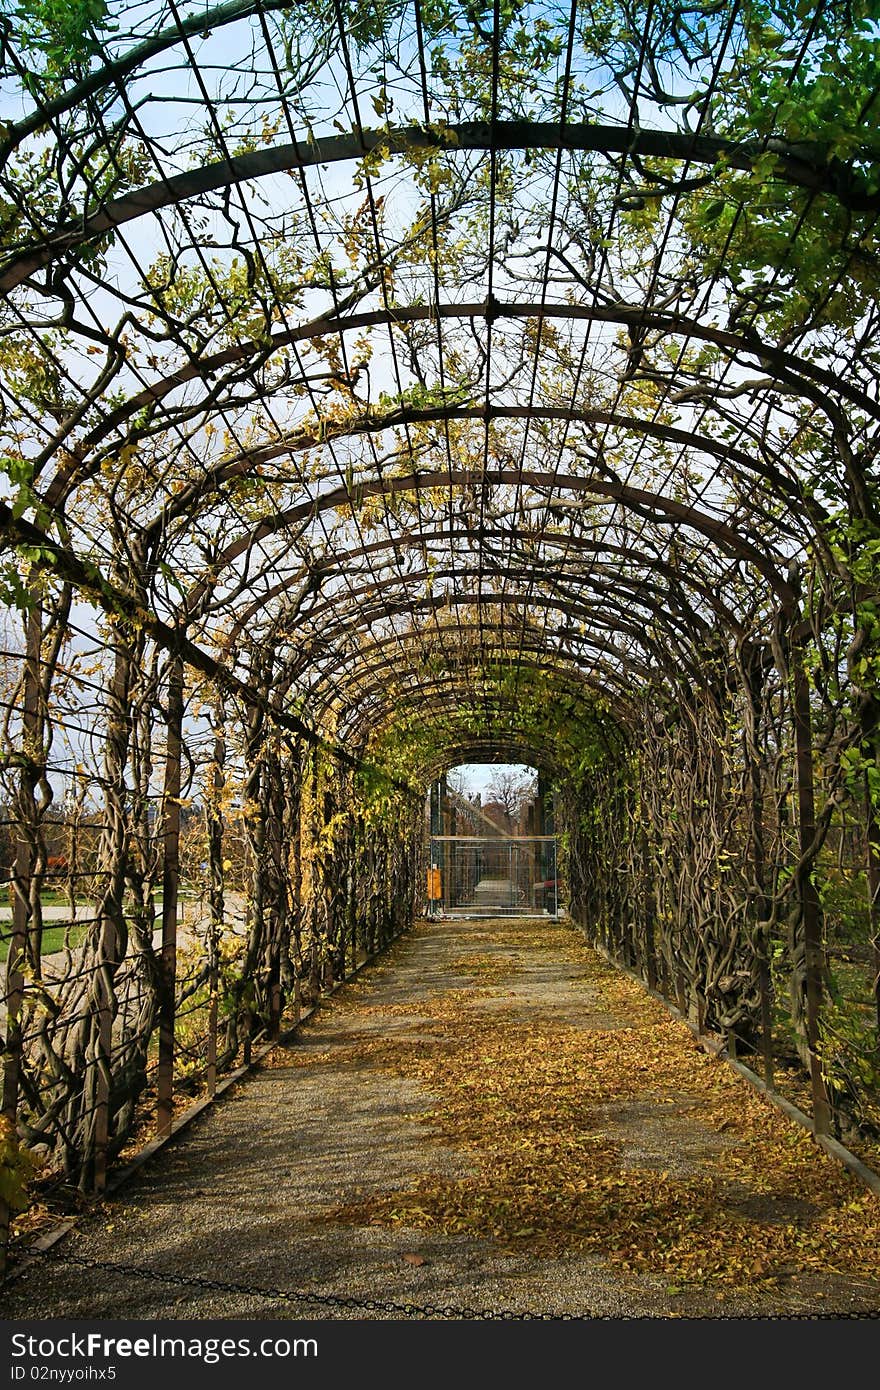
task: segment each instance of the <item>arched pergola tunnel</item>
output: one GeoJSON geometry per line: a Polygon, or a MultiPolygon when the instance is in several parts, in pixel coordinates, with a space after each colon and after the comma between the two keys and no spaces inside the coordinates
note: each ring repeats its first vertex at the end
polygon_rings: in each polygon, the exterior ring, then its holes
{"type": "Polygon", "coordinates": [[[541,767],[557,786],[570,917],[589,938],[800,1098],[807,1086],[816,1130],[859,1142],[878,1133],[878,1007],[876,322],[877,156],[872,28],[858,8],[656,3],[468,6],[236,0],[212,9],[96,5],[70,29],[47,5],[4,27],[2,338],[4,592],[5,834],[11,893],[4,1031],[10,1194],[26,1171],[18,1141],[87,1191],[103,1188],[108,1164],[154,1120],[167,1135],[180,1096],[197,1093],[413,920],[424,902],[423,801],[428,784],[454,763],[496,756],[541,767]]]}

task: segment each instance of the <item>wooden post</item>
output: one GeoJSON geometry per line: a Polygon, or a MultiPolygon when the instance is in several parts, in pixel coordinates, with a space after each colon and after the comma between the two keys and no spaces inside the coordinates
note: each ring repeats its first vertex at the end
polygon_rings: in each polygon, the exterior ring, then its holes
{"type": "Polygon", "coordinates": [[[159,1011],[159,1051],[157,1077],[157,1136],[170,1136],[173,1120],[173,1082],[175,1027],[176,958],[178,915],[181,759],[183,703],[183,666],[180,657],[174,656],[171,661],[168,680],[166,752],[163,797],[163,870],[162,947],[161,970],[162,984],[159,1011]]]}
{"type": "Polygon", "coordinates": [[[814,1131],[827,1136],[830,1130],[831,1113],[818,1050],[820,1017],[822,1005],[823,945],[823,930],[821,906],[812,875],[812,858],[816,827],[814,798],[812,730],[809,688],[802,648],[792,649],[793,664],[793,702],[799,827],[798,840],[801,867],[796,879],[801,909],[801,926],[804,946],[806,985],[806,1014],[805,1023],[812,1093],[814,1131]]]}

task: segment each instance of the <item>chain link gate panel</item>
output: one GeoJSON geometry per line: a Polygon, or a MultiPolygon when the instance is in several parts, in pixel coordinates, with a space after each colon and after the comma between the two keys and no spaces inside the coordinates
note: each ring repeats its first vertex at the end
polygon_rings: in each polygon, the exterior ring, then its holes
{"type": "Polygon", "coordinates": [[[490,916],[559,916],[556,836],[503,837],[431,836],[428,881],[428,911],[433,915],[490,916]]]}

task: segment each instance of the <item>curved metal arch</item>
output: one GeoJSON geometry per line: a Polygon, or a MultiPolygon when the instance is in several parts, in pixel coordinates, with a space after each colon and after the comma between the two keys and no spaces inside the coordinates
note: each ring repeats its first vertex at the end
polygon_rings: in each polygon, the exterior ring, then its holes
{"type": "MultiPolygon", "coordinates": [[[[320,667],[314,667],[314,683],[303,690],[304,697],[319,691],[348,659],[367,658],[389,646],[411,643],[418,660],[426,660],[425,629],[416,629],[383,634],[345,650],[338,650],[329,665],[322,656],[320,667]]],[[[482,615],[482,622],[455,622],[431,627],[429,634],[432,641],[440,641],[435,653],[445,659],[454,660],[456,653],[445,645],[445,636],[459,636],[481,632],[497,639],[499,643],[509,644],[511,633],[490,611],[482,615]]],[[[582,679],[588,674],[576,654],[545,645],[549,634],[543,626],[530,622],[516,630],[517,646],[525,639],[528,650],[554,653],[582,679]]],[[[585,648],[591,652],[590,663],[595,663],[597,653],[605,649],[595,641],[595,635],[573,631],[566,633],[566,643],[572,648],[585,648]]],[[[293,662],[287,662],[287,676],[282,676],[278,689],[286,693],[302,674],[293,662]]],[[[503,659],[502,647],[498,646],[499,660],[503,659]]],[[[434,653],[428,648],[427,659],[434,653]]]]}
{"type": "MultiPolygon", "coordinates": [[[[606,671],[600,667],[576,681],[571,681],[571,672],[566,668],[564,673],[568,678],[565,685],[574,693],[579,690],[581,698],[605,700],[611,696],[634,717],[637,705],[632,696],[633,678],[637,676],[644,682],[648,680],[650,672],[634,660],[628,670],[629,680],[618,672],[606,671]]],[[[341,728],[356,727],[361,716],[366,717],[362,700],[375,693],[382,694],[389,709],[396,709],[398,700],[405,696],[414,701],[418,695],[420,682],[416,680],[401,687],[389,688],[387,682],[378,681],[364,693],[357,689],[351,699],[338,709],[331,698],[319,699],[315,712],[318,717],[334,708],[341,728]]],[[[469,697],[473,689],[473,682],[466,683],[452,673],[445,673],[443,679],[437,678],[438,687],[442,685],[455,692],[457,701],[469,697]]],[[[539,666],[558,673],[561,667],[551,661],[540,663],[534,661],[534,648],[526,666],[539,666]]],[[[378,708],[384,708],[380,700],[378,708]]]]}
{"type": "MultiPolygon", "coordinates": [[[[503,728],[501,720],[509,720],[511,710],[501,710],[492,728],[480,733],[472,730],[438,729],[437,736],[441,746],[445,743],[447,748],[460,746],[462,742],[481,745],[486,751],[499,752],[515,740],[521,748],[529,747],[533,756],[543,754],[545,760],[553,752],[565,748],[576,754],[580,748],[563,733],[542,735],[539,731],[509,723],[503,728]],[[457,741],[451,745],[450,736],[457,741]]],[[[416,713],[425,720],[443,721],[448,718],[453,722],[456,709],[455,696],[438,692],[429,700],[417,705],[409,705],[405,707],[407,713],[416,713]]],[[[418,777],[419,764],[415,763],[413,769],[418,777]]],[[[443,762],[450,753],[444,751],[443,762]]]]}
{"type": "MultiPolygon", "coordinates": [[[[390,573],[380,579],[372,579],[360,588],[349,587],[340,606],[338,594],[332,594],[311,609],[304,621],[301,632],[294,628],[293,632],[307,641],[314,634],[305,624],[321,624],[321,637],[333,639],[334,623],[326,621],[325,615],[339,612],[341,606],[347,613],[363,597],[363,609],[370,605],[369,620],[382,615],[383,595],[413,584],[423,584],[427,581],[485,579],[519,581],[530,573],[526,566],[505,567],[489,563],[478,566],[473,562],[465,562],[453,567],[426,568],[406,574],[390,573]]],[[[658,588],[645,577],[631,579],[625,575],[601,583],[596,573],[581,577],[565,572],[558,581],[558,592],[553,595],[572,617],[590,609],[579,606],[576,599],[565,599],[561,591],[580,582],[605,601],[615,605],[614,584],[635,592],[635,602],[649,611],[659,621],[661,613],[670,619],[670,627],[693,628],[697,637],[709,631],[709,626],[693,609],[686,615],[683,609],[661,609],[656,600],[658,588]]],[[[480,592],[474,592],[469,597],[479,607],[480,592]]],[[[544,585],[547,576],[536,576],[536,583],[544,585]]],[[[664,602],[669,596],[660,590],[664,602]]]]}
{"type": "Polygon", "coordinates": [[[47,233],[41,246],[18,252],[0,273],[0,289],[9,291],[66,251],[144,215],[226,187],[278,173],[363,159],[367,154],[387,150],[391,157],[417,152],[565,150],[570,152],[655,157],[715,166],[719,160],[748,173],[757,159],[774,153],[780,176],[795,186],[832,196],[854,212],[880,208],[880,194],[858,191],[851,172],[813,147],[818,158],[812,164],[804,156],[810,146],[793,147],[781,139],[738,141],[688,132],[632,129],[624,125],[585,123],[562,126],[557,122],[503,121],[490,122],[463,122],[436,129],[416,125],[378,130],[364,129],[333,137],[307,135],[303,140],[230,157],[155,182],[104,204],[99,210],[47,233]]]}
{"type": "MultiPolygon", "coordinates": [[[[801,359],[760,339],[757,334],[734,333],[678,314],[668,314],[643,306],[622,304],[611,306],[568,305],[492,300],[491,319],[541,319],[606,323],[675,337],[680,336],[720,346],[732,358],[740,354],[756,358],[762,368],[827,409],[828,394],[845,399],[872,417],[880,420],[880,405],[854,384],[806,359],[801,359]]],[[[152,408],[173,391],[193,380],[202,380],[235,363],[262,356],[267,362],[276,352],[315,337],[334,336],[367,328],[448,319],[485,319],[490,307],[483,303],[396,306],[393,310],[374,310],[340,316],[334,314],[317,317],[294,329],[271,335],[268,341],[248,341],[187,364],[110,411],[73,447],[70,467],[53,480],[53,487],[61,491],[82,463],[83,457],[115,429],[140,412],[152,408]]],[[[132,431],[130,440],[137,440],[139,431],[132,431]]],[[[47,494],[47,505],[58,501],[47,494]]]]}
{"type": "MultiPolygon", "coordinates": [[[[34,571],[44,571],[71,584],[76,590],[93,598],[97,605],[115,621],[122,615],[144,631],[164,651],[179,655],[187,665],[241,700],[246,706],[261,708],[277,727],[304,740],[313,747],[327,748],[342,765],[354,768],[363,765],[347,749],[320,734],[289,712],[272,703],[264,691],[251,687],[190,639],[180,627],[171,625],[147,608],[129,593],[108,581],[94,564],[82,559],[25,518],[15,516],[7,503],[0,499],[0,525],[6,544],[26,548],[39,556],[31,563],[34,571]]],[[[398,790],[408,792],[412,789],[397,782],[398,790]]]]}
{"type": "MultiPolygon", "coordinates": [[[[413,686],[392,691],[381,681],[358,692],[358,707],[351,710],[352,719],[340,722],[340,736],[349,737],[366,723],[372,728],[387,715],[402,708],[415,709],[429,708],[437,697],[459,702],[463,688],[460,682],[439,677],[429,681],[420,678],[413,686]],[[383,697],[373,701],[374,695],[383,697]]],[[[529,671],[559,672],[553,663],[529,661],[523,665],[529,671]]],[[[508,714],[516,709],[515,703],[495,700],[489,691],[489,701],[500,713],[508,714]]],[[[580,687],[565,682],[560,687],[582,701],[586,698],[583,682],[580,687]]],[[[593,686],[597,693],[603,689],[607,697],[607,687],[593,686]]],[[[481,702],[484,697],[481,691],[478,698],[481,702]]]]}
{"type": "MultiPolygon", "coordinates": [[[[501,607],[522,605],[541,609],[545,608],[566,612],[559,603],[551,599],[535,599],[529,596],[498,593],[487,593],[481,598],[484,605],[501,607]]],[[[409,614],[438,608],[467,606],[473,604],[473,598],[466,595],[446,595],[420,600],[409,600],[401,603],[399,612],[409,614]]],[[[669,666],[668,652],[636,629],[618,622],[604,622],[594,614],[590,614],[592,621],[611,630],[627,632],[642,648],[649,647],[655,656],[660,667],[669,666]]],[[[639,665],[628,653],[620,652],[620,662],[634,671],[639,665]]],[[[612,644],[598,645],[588,634],[583,634],[584,644],[594,642],[598,650],[607,652],[616,651],[612,644]]],[[[692,679],[699,681],[699,674],[696,668],[687,663],[692,679]]],[[[356,631],[359,623],[355,619],[347,630],[356,631]]],[[[643,671],[647,675],[648,667],[643,671]]]]}
{"type": "MultiPolygon", "coordinates": [[[[631,692],[633,676],[647,682],[652,669],[633,652],[622,651],[607,640],[601,640],[596,630],[566,633],[566,641],[582,654],[577,656],[546,644],[547,633],[531,626],[526,633],[532,640],[525,644],[524,650],[554,658],[555,669],[564,671],[568,677],[581,685],[593,685],[596,695],[611,687],[626,696],[631,692]]],[[[502,665],[509,660],[511,633],[490,610],[482,614],[482,622],[449,623],[441,632],[482,633],[490,640],[490,660],[502,665]]],[[[313,666],[311,683],[299,692],[306,701],[318,700],[317,711],[332,708],[340,683],[333,679],[335,665],[325,670],[319,658],[313,666]]],[[[291,664],[280,678],[277,688],[279,695],[286,696],[303,673],[291,664]]],[[[386,634],[378,642],[366,644],[363,650],[367,659],[372,650],[395,643],[393,634],[386,634]]],[[[451,678],[457,674],[451,667],[448,672],[451,678]]],[[[517,649],[521,639],[520,632],[517,636],[517,649]]],[[[451,655],[447,648],[443,656],[451,655]]],[[[355,669],[354,680],[359,676],[355,669]]]]}
{"type": "MultiPolygon", "coordinates": [[[[573,658],[544,644],[544,632],[534,627],[516,636],[516,664],[511,662],[509,634],[491,614],[485,615],[483,624],[473,621],[441,628],[444,638],[447,634],[464,637],[472,632],[482,634],[484,641],[478,646],[438,652],[445,664],[432,665],[432,652],[425,658],[422,652],[413,653],[421,658],[421,667],[404,668],[395,673],[403,683],[442,677],[454,681],[490,680],[504,671],[523,668],[552,670],[573,692],[589,687],[597,695],[609,687],[600,682],[593,668],[585,669],[573,658]]],[[[376,654],[395,639],[387,637],[368,645],[362,652],[366,662],[351,672],[352,699],[360,699],[360,682],[381,674],[388,675],[388,661],[376,654]]],[[[321,697],[328,673],[320,671],[314,684],[303,692],[304,698],[321,697]]],[[[392,691],[397,688],[395,680],[384,681],[392,691]]],[[[286,694],[291,687],[282,683],[277,689],[286,694]]]]}
{"type": "MultiPolygon", "coordinates": [[[[657,524],[684,524],[716,543],[732,558],[748,562],[762,575],[787,612],[797,612],[796,595],[781,573],[781,558],[777,563],[725,523],[674,499],[606,479],[528,469],[490,468],[475,474],[473,470],[444,468],[433,471],[391,476],[357,485],[360,498],[467,485],[477,483],[543,486],[561,492],[586,493],[622,503],[641,515],[646,510],[661,513],[651,519],[657,524]]],[[[248,535],[233,542],[217,559],[218,574],[253,545],[284,528],[328,510],[353,506],[355,501],[346,485],[323,494],[313,501],[300,503],[258,524],[248,535]]],[[[205,580],[190,588],[184,607],[191,614],[208,591],[205,580]]],[[[483,418],[483,411],[475,410],[472,418],[483,418]]],[[[500,409],[495,413],[500,417],[506,413],[500,409]]]]}
{"type": "MultiPolygon", "coordinates": [[[[413,425],[472,419],[546,420],[623,429],[684,448],[691,448],[740,467],[747,476],[760,476],[780,498],[797,501],[815,526],[826,518],[826,511],[815,499],[805,497],[801,489],[777,469],[712,436],[612,411],[576,410],[568,407],[496,405],[486,410],[485,406],[454,406],[419,409],[398,406],[380,416],[369,413],[353,419],[336,421],[291,433],[281,440],[272,440],[217,463],[189,486],[181,489],[144,528],[145,543],[153,546],[174,520],[186,516],[196,502],[202,501],[225,483],[283,455],[315,449],[329,443],[413,425]]],[[[97,455],[88,469],[81,469],[76,446],[68,451],[77,464],[66,471],[60,469],[47,488],[43,500],[46,508],[58,508],[65,502],[71,490],[85,482],[100,465],[102,456],[97,455]]],[[[367,481],[357,484],[363,496],[370,485],[367,481]]],[[[339,475],[327,472],[325,478],[339,475]]],[[[128,442],[137,442],[135,434],[128,442]]]]}
{"type": "Polygon", "coordinates": [[[434,758],[418,763],[414,769],[414,775],[427,794],[428,787],[448,770],[462,763],[473,762],[490,765],[504,762],[519,763],[535,767],[552,779],[558,769],[559,761],[549,745],[539,748],[513,738],[484,743],[479,741],[450,745],[440,760],[434,758]]]}
{"type": "MultiPolygon", "coordinates": [[[[637,673],[646,681],[652,669],[649,662],[617,647],[613,641],[601,640],[601,632],[627,637],[661,668],[689,679],[692,684],[700,684],[701,668],[691,655],[676,648],[670,639],[647,638],[638,627],[622,619],[619,608],[612,616],[591,609],[571,616],[587,628],[585,633],[572,633],[571,638],[585,653],[592,652],[591,671],[602,671],[606,685],[624,687],[637,673]],[[616,655],[627,675],[614,671],[612,655],[616,655]]],[[[317,722],[330,709],[365,697],[361,683],[367,674],[359,663],[347,671],[344,693],[340,693],[339,683],[320,667],[320,652],[315,652],[314,678],[300,690],[317,722]]],[[[507,641],[507,650],[520,650],[520,633],[507,631],[484,620],[483,631],[491,630],[495,642],[507,641]]],[[[522,596],[497,594],[488,596],[494,607],[525,605],[522,596]]],[[[438,611],[425,600],[414,603],[401,602],[399,612],[438,611]]],[[[386,658],[376,669],[384,669],[384,680],[391,690],[399,689],[386,658]]],[[[560,659],[549,640],[542,645],[525,647],[560,659]]],[[[403,679],[426,679],[420,673],[423,662],[416,662],[416,669],[402,672],[403,679]]],[[[287,689],[303,677],[303,667],[291,668],[287,689]]],[[[555,609],[553,602],[537,601],[534,606],[540,610],[555,609]]],[[[448,671],[448,678],[465,685],[461,672],[448,671]]]]}
{"type": "Polygon", "coordinates": [[[429,786],[452,767],[465,762],[480,762],[488,764],[505,762],[520,763],[535,767],[552,778],[560,768],[560,759],[550,744],[538,746],[515,737],[450,745],[444,752],[442,758],[432,758],[416,764],[413,769],[414,779],[427,791],[429,786]]]}
{"type": "MultiPolygon", "coordinates": [[[[508,530],[491,527],[474,528],[464,525],[457,529],[448,528],[411,534],[390,534],[382,539],[346,550],[334,550],[331,556],[319,557],[313,566],[303,566],[266,590],[240,613],[231,627],[224,642],[227,647],[233,646],[239,635],[268,604],[295,584],[301,584],[313,575],[328,576],[343,572],[347,565],[362,557],[382,554],[387,551],[426,549],[427,545],[438,540],[466,540],[534,541],[548,547],[559,547],[567,551],[583,551],[594,555],[611,554],[642,565],[646,572],[663,574],[686,591],[694,589],[731,632],[742,636],[745,630],[734,614],[720,602],[718,588],[656,556],[644,556],[639,552],[610,542],[568,532],[508,530]]],[[[520,512],[545,510],[544,502],[520,506],[520,512]]],[[[270,623],[269,633],[275,630],[275,623],[284,621],[284,610],[279,610],[270,623]]]]}
{"type": "MultiPolygon", "coordinates": [[[[339,735],[348,741],[357,742],[358,736],[368,738],[387,721],[393,721],[406,711],[413,711],[426,718],[441,705],[452,710],[461,709],[463,701],[463,687],[455,682],[438,680],[427,685],[424,689],[418,684],[392,694],[377,682],[375,688],[377,699],[369,709],[353,707],[347,712],[352,718],[342,716],[339,735]]],[[[604,684],[593,682],[578,689],[567,687],[574,698],[587,702],[594,696],[603,702],[614,701],[617,722],[636,727],[639,707],[625,684],[604,684]]],[[[476,699],[488,709],[494,709],[497,716],[495,727],[500,728],[498,721],[515,715],[517,704],[493,702],[492,692],[481,692],[476,699]]],[[[554,672],[553,663],[546,663],[547,672],[554,672]]],[[[527,663],[527,668],[532,670],[532,663],[527,663]]]]}
{"type": "MultiPolygon", "coordinates": [[[[584,669],[575,657],[546,645],[546,630],[527,628],[525,642],[521,628],[517,636],[517,648],[532,653],[541,653],[554,657],[553,669],[579,683],[594,687],[597,693],[607,689],[607,683],[603,685],[595,677],[595,655],[591,669],[584,669]]],[[[511,635],[487,613],[482,623],[458,623],[431,629],[431,637],[459,636],[470,633],[482,633],[487,638],[480,650],[487,653],[485,661],[502,660],[510,651],[509,643],[499,645],[511,635]],[[499,643],[497,648],[492,648],[491,641],[494,637],[499,643]]],[[[391,646],[398,646],[401,638],[406,641],[406,634],[396,634],[383,637],[342,655],[338,661],[315,670],[315,681],[302,692],[306,701],[314,696],[320,699],[332,677],[340,670],[346,658],[370,660],[372,654],[391,646]]],[[[381,658],[371,666],[356,666],[350,672],[350,681],[355,684],[366,673],[388,669],[387,658],[381,658]]],[[[572,645],[582,646],[596,653],[606,649],[586,634],[572,633],[566,640],[572,645]]],[[[299,676],[298,671],[288,677],[286,686],[283,682],[280,688],[285,693],[299,676]]],[[[605,681],[614,681],[618,674],[610,667],[605,681]]],[[[633,661],[632,668],[642,670],[647,677],[648,669],[633,661]]],[[[453,656],[448,648],[444,648],[444,655],[453,656]]],[[[624,684],[621,689],[628,690],[631,686],[624,684]]]]}
{"type": "MultiPolygon", "coordinates": [[[[611,494],[613,486],[635,497],[637,491],[624,484],[581,478],[579,489],[573,480],[577,475],[543,472],[539,469],[485,469],[477,473],[468,469],[445,468],[375,479],[357,479],[351,490],[346,484],[274,514],[229,545],[216,559],[217,574],[251,546],[280,529],[328,510],[352,506],[367,497],[441,487],[448,488],[458,482],[474,485],[482,480],[585,490],[584,483],[589,480],[589,491],[611,494]]],[[[749,475],[765,476],[751,456],[711,438],[674,427],[602,410],[574,410],[562,407],[498,406],[487,411],[484,406],[413,409],[396,409],[381,419],[366,417],[339,427],[334,439],[398,428],[411,424],[439,423],[455,420],[548,420],[562,423],[609,426],[689,448],[738,464],[749,475]]],[[[286,442],[273,443],[250,450],[233,465],[239,473],[287,452],[291,445],[286,442]]],[[[205,591],[204,583],[193,586],[186,602],[191,611],[205,591]]],[[[659,495],[642,492],[643,506],[659,501],[659,495]]],[[[310,435],[308,448],[322,442],[310,435]]],[[[671,509],[682,506],[670,499],[667,505],[671,509]]],[[[728,528],[728,536],[734,541],[736,534],[728,528]]]]}
{"type": "MultiPolygon", "coordinates": [[[[539,749],[556,750],[567,745],[575,755],[581,751],[581,745],[567,737],[563,731],[557,730],[544,736],[534,728],[527,729],[501,726],[500,719],[509,719],[514,712],[513,707],[506,707],[498,711],[499,722],[483,733],[466,730],[460,731],[457,744],[447,744],[444,758],[449,755],[448,750],[466,746],[474,747],[478,744],[486,750],[495,752],[501,750],[515,740],[522,749],[529,748],[536,754],[539,749]]],[[[418,713],[420,717],[442,719],[448,716],[453,717],[458,707],[456,691],[436,692],[428,701],[405,703],[405,708],[410,712],[418,713]]],[[[597,717],[594,731],[608,744],[607,731],[601,719],[597,717]]],[[[622,733],[624,728],[615,722],[615,726],[622,733]]],[[[606,720],[614,717],[606,715],[606,720]]]]}

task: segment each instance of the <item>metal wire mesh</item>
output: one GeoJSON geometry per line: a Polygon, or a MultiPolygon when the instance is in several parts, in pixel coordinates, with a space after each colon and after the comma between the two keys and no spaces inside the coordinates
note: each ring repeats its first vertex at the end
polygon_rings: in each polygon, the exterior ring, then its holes
{"type": "Polygon", "coordinates": [[[559,885],[557,875],[557,842],[555,836],[504,838],[432,836],[430,842],[429,907],[432,913],[472,916],[544,915],[555,918],[559,911],[559,885]]]}

